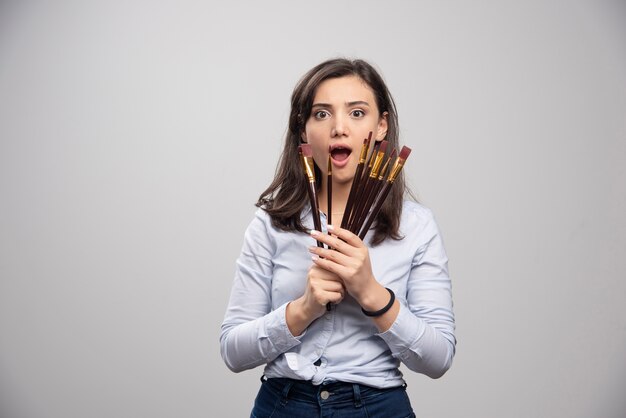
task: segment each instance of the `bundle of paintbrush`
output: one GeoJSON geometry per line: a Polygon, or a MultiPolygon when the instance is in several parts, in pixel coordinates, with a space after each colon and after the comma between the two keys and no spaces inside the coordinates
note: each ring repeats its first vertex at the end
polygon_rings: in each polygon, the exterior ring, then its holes
{"type": "Polygon", "coordinates": [[[390,191],[393,184],[403,167],[411,151],[408,147],[404,146],[397,157],[395,148],[388,154],[386,153],[388,144],[386,140],[376,141],[368,158],[369,145],[372,133],[364,140],[359,160],[342,220],[341,227],[349,230],[363,239],[380,211],[384,202],[390,191]]]}
{"type": "MultiPolygon", "coordinates": [[[[364,139],[357,167],[340,227],[345,228],[358,235],[363,240],[371,225],[376,218],[395,180],[402,169],[411,151],[409,147],[403,147],[399,155],[394,159],[396,152],[395,148],[390,154],[386,156],[387,141],[376,141],[368,158],[368,150],[372,134],[370,131],[369,137],[364,139]],[[389,169],[392,159],[393,163],[389,169]]],[[[316,187],[315,174],[312,150],[309,144],[302,144],[298,148],[307,182],[307,189],[315,229],[321,232],[321,224],[319,206],[316,187]]],[[[328,224],[332,223],[332,166],[329,146],[329,154],[327,168],[327,200],[328,204],[327,213],[328,224]]],[[[323,244],[317,240],[317,247],[324,248],[323,244]]],[[[327,303],[327,310],[331,310],[331,304],[327,303]]]]}
{"type": "MultiPolygon", "coordinates": [[[[341,223],[341,227],[349,230],[363,239],[380,211],[385,200],[412,150],[405,146],[396,158],[396,149],[386,154],[388,142],[384,140],[376,141],[369,153],[369,149],[372,133],[370,132],[369,137],[364,139],[353,181],[344,213],[341,223]]],[[[298,147],[308,184],[307,188],[315,229],[321,232],[321,225],[319,207],[317,196],[313,159],[310,145],[304,144],[298,147]]],[[[331,224],[332,208],[332,167],[329,148],[329,157],[327,169],[328,189],[327,201],[328,205],[328,223],[331,224]]],[[[317,241],[318,247],[323,247],[322,243],[317,241]]]]}

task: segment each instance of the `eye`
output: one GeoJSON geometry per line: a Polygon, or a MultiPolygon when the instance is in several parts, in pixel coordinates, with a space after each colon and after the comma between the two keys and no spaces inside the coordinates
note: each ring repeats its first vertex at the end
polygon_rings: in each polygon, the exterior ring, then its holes
{"type": "Polygon", "coordinates": [[[357,118],[361,118],[365,116],[365,112],[359,109],[356,109],[351,112],[352,116],[357,118]]]}
{"type": "Polygon", "coordinates": [[[319,110],[315,112],[314,111],[313,117],[318,120],[322,120],[328,118],[330,115],[327,111],[323,110],[319,110]]]}

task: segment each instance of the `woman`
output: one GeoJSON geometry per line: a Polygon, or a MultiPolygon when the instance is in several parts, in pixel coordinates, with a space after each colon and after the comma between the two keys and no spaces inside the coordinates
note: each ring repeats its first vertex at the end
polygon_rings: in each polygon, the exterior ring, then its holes
{"type": "Polygon", "coordinates": [[[399,149],[397,116],[393,100],[383,80],[372,66],[361,60],[333,59],[317,65],[300,80],[292,95],[289,128],[275,179],[257,202],[258,210],[246,232],[229,303],[222,326],[221,354],[228,367],[236,372],[266,364],[261,386],[251,417],[317,417],[321,416],[374,417],[414,417],[399,367],[400,361],[413,371],[438,379],[449,368],[455,352],[454,319],[446,255],[438,228],[430,211],[417,203],[403,200],[405,188],[401,174],[364,240],[334,224],[326,225],[327,214],[322,214],[322,231],[314,231],[298,146],[307,142],[313,151],[320,208],[327,208],[326,165],[330,151],[332,164],[332,220],[341,220],[345,208],[364,138],[373,133],[372,141],[386,139],[391,147],[399,149]],[[315,246],[315,239],[327,245],[326,249],[315,246]]]}

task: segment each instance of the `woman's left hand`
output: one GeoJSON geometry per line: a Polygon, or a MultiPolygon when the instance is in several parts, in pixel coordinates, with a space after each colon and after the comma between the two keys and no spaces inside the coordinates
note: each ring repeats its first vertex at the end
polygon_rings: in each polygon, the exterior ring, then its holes
{"type": "Polygon", "coordinates": [[[328,245],[330,249],[315,247],[310,247],[309,251],[313,254],[313,262],[320,267],[334,273],[341,278],[348,293],[361,304],[368,295],[372,295],[375,289],[380,286],[373,275],[368,249],[360,238],[348,230],[337,227],[327,226],[331,236],[318,231],[312,231],[310,236],[321,242],[328,245]]]}

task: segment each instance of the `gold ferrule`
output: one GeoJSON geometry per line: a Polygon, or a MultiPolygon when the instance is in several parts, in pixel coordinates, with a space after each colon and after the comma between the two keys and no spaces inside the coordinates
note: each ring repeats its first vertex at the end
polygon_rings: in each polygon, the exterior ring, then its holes
{"type": "Polygon", "coordinates": [[[369,144],[364,144],[361,149],[361,151],[359,159],[359,163],[365,163],[367,158],[367,156],[369,149],[369,144]]]}
{"type": "Polygon", "coordinates": [[[390,157],[385,163],[380,171],[379,177],[378,178],[379,180],[383,180],[389,166],[389,163],[391,159],[390,157]]]}
{"type": "Polygon", "coordinates": [[[313,165],[313,161],[311,157],[303,157],[303,161],[304,167],[305,172],[310,183],[311,182],[315,182],[315,177],[313,165]]]}
{"type": "Polygon", "coordinates": [[[407,160],[398,158],[394,164],[388,179],[388,182],[393,183],[397,177],[400,171],[403,167],[405,163],[405,161],[407,160]]]}
{"type": "Polygon", "coordinates": [[[384,152],[379,151],[376,156],[371,169],[370,176],[371,178],[375,178],[379,176],[378,175],[384,156],[384,152]]]}
{"type": "Polygon", "coordinates": [[[332,175],[332,162],[330,156],[329,154],[329,156],[327,166],[327,175],[332,175]]]}

